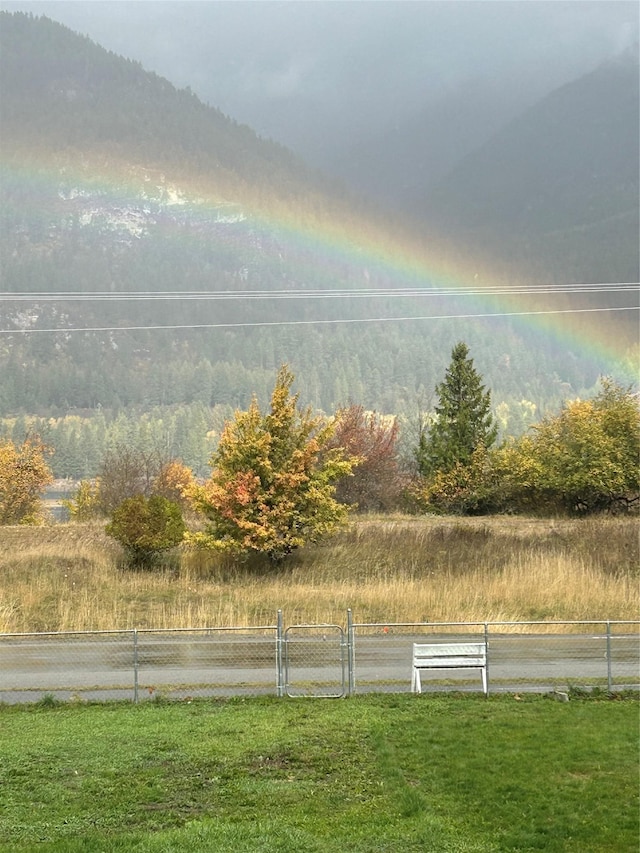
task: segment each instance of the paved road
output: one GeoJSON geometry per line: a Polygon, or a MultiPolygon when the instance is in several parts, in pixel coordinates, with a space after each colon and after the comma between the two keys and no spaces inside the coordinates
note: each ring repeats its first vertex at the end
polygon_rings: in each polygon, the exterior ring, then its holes
{"type": "MultiPolygon", "coordinates": [[[[13,638],[0,636],[0,702],[35,701],[48,692],[62,697],[146,699],[155,695],[180,696],[276,694],[276,631],[250,634],[215,632],[138,633],[136,637],[130,632],[84,635],[35,635],[13,638]]],[[[607,639],[605,634],[491,634],[489,642],[489,682],[491,691],[564,690],[571,684],[598,684],[605,687],[610,676],[615,686],[640,687],[640,635],[620,632],[613,635],[610,642],[610,665],[607,656],[607,639]]],[[[330,628],[289,634],[283,653],[283,672],[291,695],[341,695],[348,682],[346,645],[340,630],[330,628]]],[[[356,634],[354,652],[354,679],[356,692],[410,690],[412,642],[426,640],[425,634],[385,633],[356,634]]],[[[447,688],[481,690],[479,672],[459,670],[449,673],[423,673],[423,691],[447,688]]],[[[431,633],[429,640],[465,641],[470,635],[440,637],[431,633]]]]}
{"type": "MultiPolygon", "coordinates": [[[[602,634],[570,634],[558,635],[494,634],[489,638],[488,669],[490,690],[565,689],[568,685],[586,682],[606,684],[609,670],[607,658],[607,637],[602,634]]],[[[423,635],[416,637],[387,637],[385,646],[378,637],[356,639],[356,689],[360,689],[380,681],[388,681],[401,675],[409,685],[411,677],[411,642],[425,642],[423,635]]],[[[631,685],[640,685],[640,645],[638,635],[620,635],[613,637],[610,644],[612,680],[631,685]]],[[[449,673],[452,682],[460,678],[480,688],[480,675],[478,671],[461,671],[449,673]]],[[[424,690],[429,690],[429,682],[442,681],[442,673],[425,671],[420,675],[424,690]]],[[[471,639],[468,635],[461,638],[449,636],[440,638],[450,641],[471,639]]]]}

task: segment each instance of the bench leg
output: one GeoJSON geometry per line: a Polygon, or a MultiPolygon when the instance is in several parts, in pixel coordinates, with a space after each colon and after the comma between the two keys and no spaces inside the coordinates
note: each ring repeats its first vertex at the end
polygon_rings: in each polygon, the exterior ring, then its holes
{"type": "Polygon", "coordinates": [[[413,671],[411,688],[411,692],[416,693],[421,693],[421,686],[420,673],[418,669],[414,667],[413,671]]]}
{"type": "Polygon", "coordinates": [[[487,697],[488,693],[487,674],[486,667],[481,667],[481,673],[483,689],[484,695],[487,697]]]}

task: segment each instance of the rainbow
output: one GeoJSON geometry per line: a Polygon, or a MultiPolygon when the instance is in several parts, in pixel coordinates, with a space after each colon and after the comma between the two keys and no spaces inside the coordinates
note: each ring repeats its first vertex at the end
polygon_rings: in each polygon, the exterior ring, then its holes
{"type": "Polygon", "coordinates": [[[313,268],[314,280],[323,279],[334,288],[342,269],[358,270],[359,279],[352,291],[362,290],[375,303],[377,293],[390,298],[397,292],[401,306],[411,308],[398,315],[337,320],[303,321],[311,323],[443,321],[454,318],[483,320],[495,324],[504,318],[524,332],[535,347],[568,350],[596,367],[599,373],[632,383],[638,380],[639,335],[628,335],[630,312],[637,312],[637,285],[626,290],[632,296],[618,297],[619,304],[606,309],[589,304],[588,291],[577,288],[572,293],[527,287],[487,258],[458,258],[455,247],[436,239],[428,241],[407,235],[407,230],[369,217],[355,216],[345,207],[329,212],[325,201],[307,198],[302,206],[254,198],[246,188],[238,195],[231,186],[210,187],[189,177],[168,181],[158,168],[95,161],[79,167],[68,163],[52,167],[50,153],[35,154],[31,151],[29,160],[7,158],[1,168],[2,180],[19,180],[30,190],[26,197],[36,210],[41,193],[56,186],[77,187],[94,198],[139,200],[150,197],[172,201],[175,210],[197,210],[201,216],[213,218],[238,213],[234,239],[248,241],[258,229],[272,234],[301,270],[313,268]],[[442,297],[446,310],[429,310],[434,296],[442,297]],[[235,205],[228,198],[241,198],[235,205]]]}

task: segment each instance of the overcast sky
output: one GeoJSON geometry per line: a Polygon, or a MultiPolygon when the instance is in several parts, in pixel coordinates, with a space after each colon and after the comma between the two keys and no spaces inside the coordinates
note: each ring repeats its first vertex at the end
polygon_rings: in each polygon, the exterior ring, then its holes
{"type": "Polygon", "coordinates": [[[71,2],[0,2],[0,8],[43,14],[162,75],[179,87],[190,86],[202,99],[236,119],[310,157],[322,150],[326,158],[340,139],[400,121],[472,82],[503,88],[506,102],[521,94],[524,103],[579,75],[638,41],[638,2],[537,0],[448,0],[441,2],[390,0],[272,2],[268,0],[186,0],[182,2],[78,0],[71,2]],[[318,136],[324,136],[323,146],[313,145],[318,136]]]}

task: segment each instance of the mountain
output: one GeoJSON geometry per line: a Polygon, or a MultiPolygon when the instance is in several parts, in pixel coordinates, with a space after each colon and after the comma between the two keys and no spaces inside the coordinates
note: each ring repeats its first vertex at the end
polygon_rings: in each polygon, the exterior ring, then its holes
{"type": "Polygon", "coordinates": [[[432,186],[440,181],[467,155],[492,136],[522,109],[522,92],[508,90],[486,81],[470,81],[452,91],[448,91],[434,103],[416,108],[404,119],[355,140],[351,146],[332,157],[331,166],[349,185],[357,187],[364,194],[399,210],[416,207],[416,198],[422,198],[432,186]]]}
{"type": "Polygon", "coordinates": [[[478,246],[527,270],[534,280],[594,282],[639,281],[640,105],[638,47],[551,93],[463,158],[436,186],[415,187],[412,205],[417,215],[462,240],[478,246]]]}
{"type": "Polygon", "coordinates": [[[310,193],[317,175],[281,145],[259,138],[251,129],[228,118],[216,109],[201,103],[190,90],[178,90],[166,80],[144,70],[139,64],[115,55],[54,21],[29,15],[1,13],[0,71],[2,107],[2,140],[4,161],[23,158],[28,151],[37,154],[41,146],[59,166],[77,164],[78,154],[94,168],[108,160],[111,168],[141,164],[170,169],[175,177],[207,176],[209,188],[235,197],[270,192],[282,196],[310,193]]]}
{"type": "MultiPolygon", "coordinates": [[[[388,214],[348,195],[332,180],[310,169],[282,146],[266,141],[184,90],[47,19],[0,12],[0,433],[20,434],[32,416],[56,450],[56,474],[90,475],[102,443],[119,438],[161,441],[200,470],[225,416],[249,403],[252,394],[265,401],[280,363],[288,362],[299,382],[301,401],[328,412],[351,402],[409,418],[429,403],[457,341],[466,341],[489,388],[506,431],[516,431],[570,394],[590,392],[600,373],[617,369],[617,361],[586,345],[591,326],[550,337],[528,320],[510,316],[532,303],[466,293],[465,286],[475,286],[475,252],[462,241],[433,241],[397,213],[388,214]]],[[[594,335],[625,346],[620,324],[603,314],[594,335]]],[[[502,271],[487,278],[486,287],[511,281],[502,271]]],[[[541,297],[548,308],[559,304],[552,295],[541,297]]]]}

